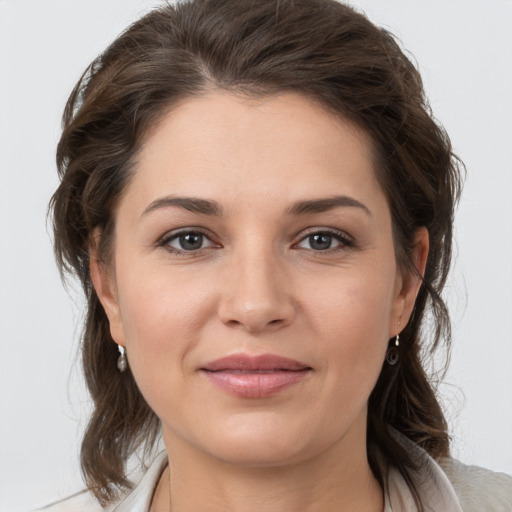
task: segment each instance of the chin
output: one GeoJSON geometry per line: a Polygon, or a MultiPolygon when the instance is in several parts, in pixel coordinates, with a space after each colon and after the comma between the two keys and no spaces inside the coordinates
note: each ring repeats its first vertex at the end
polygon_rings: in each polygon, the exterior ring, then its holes
{"type": "Polygon", "coordinates": [[[279,467],[299,462],[306,458],[301,451],[294,446],[272,442],[248,442],[241,444],[237,442],[230,441],[221,447],[215,446],[215,452],[210,454],[215,458],[221,460],[227,464],[240,467],[264,468],[279,467]]]}
{"type": "Polygon", "coordinates": [[[204,448],[214,457],[231,464],[243,467],[276,467],[299,462],[311,457],[321,449],[318,437],[312,436],[299,428],[291,428],[292,422],[235,421],[231,419],[220,432],[211,432],[209,443],[210,448],[204,448]]]}

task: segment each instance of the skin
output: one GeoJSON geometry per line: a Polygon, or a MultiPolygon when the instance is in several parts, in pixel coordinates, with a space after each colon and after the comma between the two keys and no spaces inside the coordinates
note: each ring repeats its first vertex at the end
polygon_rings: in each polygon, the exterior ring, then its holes
{"type": "MultiPolygon", "coordinates": [[[[388,203],[375,177],[371,140],[359,129],[295,92],[253,100],[221,91],[188,99],[172,110],[149,134],[138,156],[135,175],[117,208],[113,261],[102,266],[92,246],[91,269],[94,285],[109,318],[113,340],[126,347],[129,364],[141,392],[160,419],[170,461],[154,495],[152,511],[186,512],[195,510],[248,512],[257,511],[382,511],[383,494],[368,465],[366,450],[367,400],[382,368],[389,341],[407,324],[421,281],[397,269],[388,203]],[[313,369],[303,380],[269,397],[254,399],[234,396],[213,385],[199,369],[209,361],[239,352],[255,355],[271,353],[301,361],[313,369]],[[221,216],[194,212],[168,201],[170,196],[214,200],[223,211],[221,216]],[[294,205],[306,201],[331,198],[335,195],[349,198],[344,203],[321,211],[290,212],[294,205]],[[186,251],[176,234],[176,230],[188,232],[200,230],[205,235],[198,249],[186,251]],[[328,230],[335,234],[323,240],[331,247],[321,250],[310,236],[328,230]]],[[[413,259],[422,273],[428,250],[428,233],[419,229],[413,259]]]]}

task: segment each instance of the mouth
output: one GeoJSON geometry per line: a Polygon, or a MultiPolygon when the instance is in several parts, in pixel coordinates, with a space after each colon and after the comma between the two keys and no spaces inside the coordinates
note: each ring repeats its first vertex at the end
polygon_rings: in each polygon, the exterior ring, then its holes
{"type": "Polygon", "coordinates": [[[274,395],[287,388],[302,381],[313,372],[313,368],[299,361],[270,354],[266,354],[258,356],[252,356],[245,354],[235,354],[230,356],[213,361],[200,368],[201,372],[215,385],[226,392],[241,398],[264,398],[274,395]]]}

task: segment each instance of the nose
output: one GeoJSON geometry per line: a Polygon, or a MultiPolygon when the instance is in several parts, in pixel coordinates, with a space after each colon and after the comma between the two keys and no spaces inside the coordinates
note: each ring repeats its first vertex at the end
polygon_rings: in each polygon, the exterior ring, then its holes
{"type": "Polygon", "coordinates": [[[229,326],[240,327],[252,333],[277,330],[293,322],[296,314],[296,308],[292,292],[292,284],[274,254],[262,254],[262,250],[249,254],[233,254],[222,280],[221,296],[218,308],[218,315],[221,321],[229,326]]]}

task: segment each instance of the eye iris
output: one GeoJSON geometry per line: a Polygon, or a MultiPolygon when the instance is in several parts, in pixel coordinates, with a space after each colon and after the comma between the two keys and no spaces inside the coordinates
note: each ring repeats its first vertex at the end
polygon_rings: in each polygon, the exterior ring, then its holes
{"type": "Polygon", "coordinates": [[[309,237],[310,244],[313,249],[320,250],[325,250],[331,248],[332,238],[330,235],[322,234],[316,234],[309,237]]]}
{"type": "Polygon", "coordinates": [[[181,247],[185,250],[193,250],[200,249],[202,245],[203,239],[203,235],[199,233],[187,233],[179,236],[179,240],[181,247]]]}

